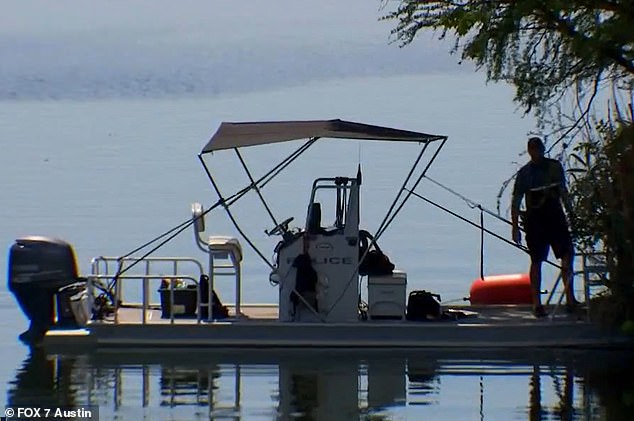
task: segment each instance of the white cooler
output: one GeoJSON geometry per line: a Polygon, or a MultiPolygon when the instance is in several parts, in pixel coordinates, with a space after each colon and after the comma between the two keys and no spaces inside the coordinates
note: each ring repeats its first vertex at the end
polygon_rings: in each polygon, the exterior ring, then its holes
{"type": "Polygon", "coordinates": [[[369,317],[372,319],[404,319],[406,310],[406,296],[407,274],[404,272],[395,270],[392,275],[376,276],[368,276],[368,297],[369,317]]]}

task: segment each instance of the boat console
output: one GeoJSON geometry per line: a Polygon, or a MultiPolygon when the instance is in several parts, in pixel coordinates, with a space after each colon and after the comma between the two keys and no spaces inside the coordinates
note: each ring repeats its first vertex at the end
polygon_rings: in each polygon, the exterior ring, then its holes
{"type": "Polygon", "coordinates": [[[318,178],[313,184],[307,212],[305,227],[292,235],[282,235],[282,239],[275,248],[276,256],[275,267],[270,276],[271,283],[279,285],[279,320],[287,322],[292,321],[316,321],[341,322],[358,320],[359,294],[358,282],[359,250],[359,193],[361,178],[360,172],[356,178],[339,177],[333,178],[318,178]],[[334,193],[336,200],[330,205],[334,207],[334,220],[332,225],[323,226],[321,203],[315,200],[320,190],[334,193]]]}

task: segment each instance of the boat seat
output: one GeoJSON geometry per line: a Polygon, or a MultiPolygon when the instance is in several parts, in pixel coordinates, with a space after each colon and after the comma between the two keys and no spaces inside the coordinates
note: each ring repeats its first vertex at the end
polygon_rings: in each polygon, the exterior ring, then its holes
{"type": "Polygon", "coordinates": [[[323,233],[324,230],[321,226],[321,206],[320,202],[310,203],[308,212],[307,225],[306,229],[308,233],[312,235],[319,234],[323,233]]]}
{"type": "Polygon", "coordinates": [[[327,227],[322,227],[321,224],[322,213],[321,210],[321,204],[318,202],[314,202],[309,205],[306,230],[308,234],[313,235],[318,235],[331,236],[336,234],[342,232],[343,228],[335,226],[327,227]]]}
{"type": "Polygon", "coordinates": [[[241,262],[243,257],[242,250],[239,240],[237,238],[225,236],[210,236],[208,241],[209,249],[214,256],[229,258],[229,256],[237,263],[241,262]]]}

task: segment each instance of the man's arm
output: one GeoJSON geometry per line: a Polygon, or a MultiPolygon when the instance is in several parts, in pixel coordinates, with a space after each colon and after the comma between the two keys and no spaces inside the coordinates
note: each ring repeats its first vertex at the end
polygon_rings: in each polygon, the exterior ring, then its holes
{"type": "Polygon", "coordinates": [[[568,216],[570,217],[572,210],[572,204],[567,187],[566,179],[565,176],[565,172],[561,163],[557,161],[558,167],[558,175],[560,186],[560,195],[562,203],[565,209],[568,216]]]}
{"type": "Polygon", "coordinates": [[[519,212],[522,199],[525,193],[525,189],[522,170],[520,169],[516,174],[512,196],[511,211],[512,232],[512,236],[513,240],[517,243],[521,243],[521,237],[519,229],[519,212]]]}

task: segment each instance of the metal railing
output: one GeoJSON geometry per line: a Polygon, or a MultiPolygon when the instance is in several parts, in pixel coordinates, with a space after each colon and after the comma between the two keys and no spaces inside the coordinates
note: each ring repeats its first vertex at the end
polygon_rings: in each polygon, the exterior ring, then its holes
{"type": "Polygon", "coordinates": [[[179,257],[148,257],[141,259],[134,257],[129,257],[122,259],[115,257],[107,257],[102,256],[91,259],[91,274],[88,278],[88,290],[89,296],[93,296],[95,282],[106,281],[112,281],[115,276],[114,285],[114,323],[119,324],[119,310],[124,304],[122,296],[122,281],[133,279],[142,282],[142,300],[141,307],[142,311],[141,324],[147,324],[147,313],[151,306],[149,302],[149,284],[151,280],[161,280],[167,281],[169,288],[170,323],[174,324],[175,320],[174,314],[175,304],[174,294],[176,280],[183,280],[195,285],[197,323],[201,323],[201,307],[208,307],[208,321],[212,321],[212,308],[213,302],[211,285],[208,289],[207,303],[201,303],[200,285],[199,281],[204,273],[203,265],[195,258],[179,257]],[[122,266],[127,262],[138,262],[143,262],[144,273],[136,274],[124,274],[116,276],[122,266]],[[156,273],[155,266],[171,264],[171,274],[156,273]],[[186,264],[193,266],[196,275],[185,274],[180,268],[186,264]]]}
{"type": "Polygon", "coordinates": [[[580,272],[583,276],[584,282],[584,293],[586,302],[589,303],[591,296],[590,288],[598,286],[607,286],[608,278],[608,274],[607,257],[605,253],[596,252],[592,253],[586,253],[581,256],[582,268],[580,272]]]}
{"type": "MultiPolygon", "coordinates": [[[[591,296],[590,292],[590,288],[594,286],[605,286],[607,279],[607,264],[605,261],[605,253],[596,252],[594,253],[581,253],[575,254],[575,261],[581,261],[581,267],[573,270],[573,275],[576,279],[580,275],[582,275],[584,298],[588,313],[590,308],[589,304],[591,296]]],[[[562,279],[560,271],[547,298],[546,304],[550,304],[562,279]]],[[[565,295],[565,287],[561,292],[556,303],[555,312],[561,304],[565,295]]]]}

